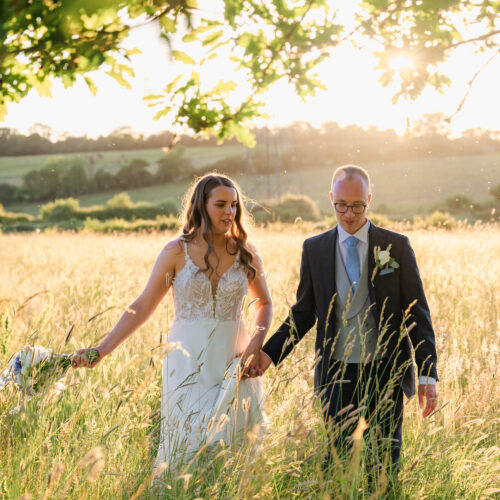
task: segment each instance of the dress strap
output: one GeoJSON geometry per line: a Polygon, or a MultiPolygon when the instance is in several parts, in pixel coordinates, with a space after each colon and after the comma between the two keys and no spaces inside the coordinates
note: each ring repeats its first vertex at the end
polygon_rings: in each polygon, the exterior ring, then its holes
{"type": "Polygon", "coordinates": [[[180,238],[183,245],[184,249],[185,258],[186,262],[192,262],[190,257],[188,253],[187,247],[187,243],[182,235],[180,238]]]}

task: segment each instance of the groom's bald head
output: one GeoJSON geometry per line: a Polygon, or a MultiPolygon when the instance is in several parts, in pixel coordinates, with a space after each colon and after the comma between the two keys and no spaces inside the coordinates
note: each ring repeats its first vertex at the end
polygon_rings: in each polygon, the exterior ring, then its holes
{"type": "Polygon", "coordinates": [[[334,186],[337,181],[350,180],[357,178],[362,179],[367,189],[367,194],[371,193],[371,183],[370,178],[368,172],[364,168],[354,165],[343,165],[345,166],[338,167],[333,174],[332,179],[332,193],[334,190],[334,186]]]}
{"type": "Polygon", "coordinates": [[[330,192],[330,198],[339,225],[346,231],[351,234],[355,234],[366,222],[366,211],[371,201],[370,184],[370,179],[368,173],[360,167],[352,165],[347,165],[338,168],[333,175],[332,182],[332,188],[330,192]]]}

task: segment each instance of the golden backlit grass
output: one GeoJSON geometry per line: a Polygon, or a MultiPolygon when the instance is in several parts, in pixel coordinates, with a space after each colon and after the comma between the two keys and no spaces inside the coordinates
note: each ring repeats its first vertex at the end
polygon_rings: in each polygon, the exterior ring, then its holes
{"type": "MultiPolygon", "coordinates": [[[[21,403],[19,394],[7,389],[0,393],[0,495],[15,499],[27,494],[35,498],[192,498],[361,498],[367,481],[340,470],[325,478],[320,469],[327,446],[321,417],[312,395],[313,330],[278,371],[271,368],[265,377],[270,428],[258,454],[244,449],[234,452],[221,450],[218,457],[179,477],[170,477],[161,495],[148,490],[158,440],[161,375],[160,342],[166,341],[173,313],[170,294],[147,324],[93,370],[70,371],[65,380],[69,388],[57,399],[21,403]],[[14,416],[8,412],[20,402],[23,410],[14,416]]],[[[432,313],[437,338],[440,406],[437,413],[422,421],[415,398],[406,403],[403,439],[403,459],[397,498],[495,498],[500,494],[500,258],[500,227],[479,226],[455,231],[409,232],[416,253],[432,313]]],[[[27,343],[39,343],[65,353],[94,344],[112,328],[120,313],[142,290],[157,255],[172,234],[111,236],[56,234],[0,235],[0,367],[6,366],[10,355],[27,343]],[[67,346],[63,343],[72,328],[67,346]]],[[[256,231],[255,238],[264,259],[275,310],[273,328],[277,328],[295,297],[302,240],[308,236],[291,225],[256,231]]]]}

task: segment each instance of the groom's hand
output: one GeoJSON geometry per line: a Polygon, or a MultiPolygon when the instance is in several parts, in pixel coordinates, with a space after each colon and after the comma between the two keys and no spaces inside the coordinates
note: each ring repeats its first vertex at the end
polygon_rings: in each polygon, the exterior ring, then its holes
{"type": "Polygon", "coordinates": [[[424,418],[431,414],[435,410],[437,406],[438,398],[436,386],[435,384],[418,384],[418,398],[420,407],[423,411],[422,415],[424,418]],[[423,406],[425,401],[425,407],[423,406]]]}
{"type": "Polygon", "coordinates": [[[258,356],[258,363],[255,371],[253,377],[262,376],[272,363],[272,361],[268,355],[261,350],[260,349],[258,356]]]}
{"type": "Polygon", "coordinates": [[[263,375],[264,373],[272,363],[271,359],[261,350],[254,354],[251,363],[247,363],[242,375],[243,379],[251,378],[255,378],[263,375]]]}

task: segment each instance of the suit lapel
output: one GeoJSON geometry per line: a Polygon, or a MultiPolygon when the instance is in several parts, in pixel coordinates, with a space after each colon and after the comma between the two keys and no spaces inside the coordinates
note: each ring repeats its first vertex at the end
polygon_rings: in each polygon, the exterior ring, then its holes
{"type": "MultiPolygon", "coordinates": [[[[367,257],[368,273],[368,283],[370,300],[373,302],[376,302],[376,296],[374,286],[372,283],[372,276],[375,265],[374,250],[375,246],[383,247],[383,242],[381,238],[381,232],[377,226],[370,222],[370,226],[368,232],[368,253],[367,257]]],[[[376,283],[376,280],[373,281],[376,283]]]]}
{"type": "Polygon", "coordinates": [[[335,265],[335,251],[338,232],[335,226],[329,233],[325,240],[325,244],[323,252],[324,263],[324,273],[322,277],[323,285],[325,292],[326,305],[325,306],[325,310],[327,313],[335,291],[336,286],[335,265]]]}
{"type": "Polygon", "coordinates": [[[370,227],[368,230],[368,289],[372,303],[375,303],[375,313],[377,323],[379,320],[378,315],[379,315],[376,290],[378,273],[372,283],[373,270],[375,269],[375,257],[373,251],[376,246],[379,246],[383,251],[387,247],[385,239],[380,229],[370,221],[370,227]]]}

